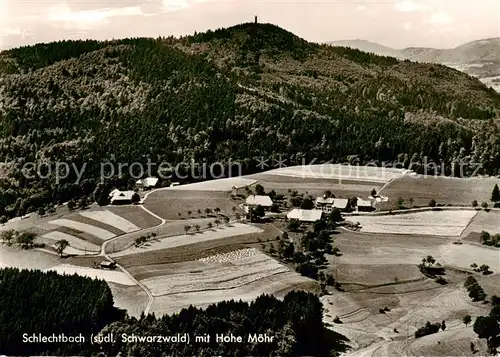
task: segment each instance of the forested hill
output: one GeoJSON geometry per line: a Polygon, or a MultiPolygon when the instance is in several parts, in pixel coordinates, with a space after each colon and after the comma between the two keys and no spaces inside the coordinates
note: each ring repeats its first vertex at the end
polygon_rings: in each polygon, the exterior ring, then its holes
{"type": "Polygon", "coordinates": [[[419,162],[426,156],[446,164],[457,160],[480,161],[487,173],[496,173],[500,165],[500,139],[497,115],[500,105],[500,95],[481,84],[477,79],[440,65],[420,64],[369,54],[355,50],[310,43],[281,28],[268,24],[244,24],[181,38],[127,39],[107,42],[89,41],[65,41],[19,48],[0,53],[0,160],[4,163],[0,199],[0,214],[15,215],[48,203],[91,194],[98,179],[100,162],[113,154],[115,162],[147,161],[177,163],[184,161],[208,162],[234,160],[247,161],[249,169],[254,169],[251,158],[284,155],[289,164],[302,157],[341,162],[355,157],[362,163],[373,160],[395,160],[419,162]],[[87,165],[83,182],[73,186],[74,176],[56,185],[53,177],[28,179],[20,171],[26,162],[53,163],[59,161],[87,165]]]}

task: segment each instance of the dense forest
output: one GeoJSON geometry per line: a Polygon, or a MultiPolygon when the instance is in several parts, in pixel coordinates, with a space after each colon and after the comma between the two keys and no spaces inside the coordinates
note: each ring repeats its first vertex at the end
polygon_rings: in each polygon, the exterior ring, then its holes
{"type": "Polygon", "coordinates": [[[46,336],[57,335],[63,333],[67,336],[77,336],[81,334],[85,337],[89,337],[93,333],[97,333],[109,323],[124,318],[125,314],[113,306],[113,297],[109,286],[103,281],[77,276],[65,276],[59,275],[55,272],[43,272],[39,270],[19,270],[14,268],[0,269],[0,353],[14,355],[30,355],[42,353],[65,355],[78,354],[86,350],[91,351],[92,346],[88,340],[84,343],[29,343],[23,341],[23,335],[32,336],[41,333],[46,336]]]}
{"type": "MultiPolygon", "coordinates": [[[[444,174],[457,174],[451,165],[465,163],[465,176],[477,168],[471,164],[480,163],[482,174],[498,174],[500,166],[500,127],[498,119],[500,95],[473,78],[445,66],[396,60],[351,49],[310,43],[275,25],[249,23],[179,38],[136,38],[103,42],[93,41],[62,41],[13,49],[0,53],[0,206],[0,215],[13,216],[36,210],[40,206],[91,195],[100,180],[100,163],[108,161],[116,166],[121,163],[184,163],[187,172],[191,162],[242,162],[247,174],[257,171],[255,157],[277,158],[281,154],[289,166],[300,161],[367,163],[397,162],[402,166],[422,172],[425,162],[433,161],[445,167],[444,174]],[[78,181],[76,170],[71,169],[68,177],[56,181],[55,167],[59,161],[85,171],[78,181]]],[[[133,181],[126,172],[118,181],[117,175],[109,181],[114,185],[130,186],[133,181]]]]}
{"type": "Polygon", "coordinates": [[[341,335],[326,329],[322,321],[322,305],[315,294],[295,291],[288,293],[282,301],[264,294],[250,303],[238,301],[223,301],[203,309],[191,307],[173,315],[166,315],[158,318],[153,315],[142,316],[138,319],[130,317],[113,307],[113,298],[106,282],[78,276],[62,276],[52,272],[5,269],[0,271],[0,353],[16,355],[90,355],[99,352],[115,356],[120,352],[125,356],[147,357],[152,356],[213,356],[217,355],[234,356],[299,356],[333,356],[347,349],[347,339],[341,335]],[[63,333],[67,336],[84,335],[86,343],[23,343],[23,333],[30,335],[41,333],[46,336],[63,333]],[[140,337],[153,336],[170,336],[190,334],[190,342],[153,343],[124,340],[123,334],[140,337]],[[98,333],[103,337],[113,333],[115,343],[90,344],[91,333],[98,333]],[[216,340],[216,334],[242,336],[243,343],[221,343],[216,340]],[[265,334],[273,338],[266,341],[248,341],[248,335],[265,334]],[[211,335],[210,341],[195,343],[194,335],[202,336],[211,335]]]}

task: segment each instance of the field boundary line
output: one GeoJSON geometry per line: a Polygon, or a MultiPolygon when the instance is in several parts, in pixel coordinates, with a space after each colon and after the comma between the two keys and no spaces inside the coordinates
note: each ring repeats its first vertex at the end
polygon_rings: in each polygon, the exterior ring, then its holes
{"type": "MultiPolygon", "coordinates": [[[[377,233],[367,232],[357,231],[351,230],[342,226],[338,226],[338,228],[340,228],[347,232],[349,232],[364,235],[382,235],[385,233],[377,233]]],[[[447,236],[429,235],[425,235],[425,237],[441,239],[450,241],[451,240],[456,240],[458,236],[447,236]]],[[[406,233],[390,233],[391,235],[404,236],[408,236],[412,237],[419,234],[414,233],[410,234],[406,233]]]]}

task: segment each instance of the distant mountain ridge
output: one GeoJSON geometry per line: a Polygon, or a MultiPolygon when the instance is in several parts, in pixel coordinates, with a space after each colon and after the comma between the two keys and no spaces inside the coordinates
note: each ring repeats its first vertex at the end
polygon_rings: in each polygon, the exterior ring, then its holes
{"type": "Polygon", "coordinates": [[[479,78],[488,86],[492,86],[495,90],[500,91],[500,37],[472,41],[450,49],[441,49],[421,47],[409,47],[402,49],[396,49],[376,43],[358,39],[326,42],[330,45],[354,48],[363,51],[385,56],[391,56],[400,59],[407,59],[412,61],[436,63],[443,64],[479,78]]]}
{"type": "Polygon", "coordinates": [[[365,52],[371,52],[380,55],[392,55],[393,57],[413,60],[423,62],[435,62],[439,63],[454,62],[467,63],[481,61],[500,61],[500,37],[495,38],[483,39],[469,42],[451,49],[441,49],[422,47],[409,47],[402,49],[396,49],[373,42],[357,39],[326,42],[330,45],[355,48],[365,52]]]}

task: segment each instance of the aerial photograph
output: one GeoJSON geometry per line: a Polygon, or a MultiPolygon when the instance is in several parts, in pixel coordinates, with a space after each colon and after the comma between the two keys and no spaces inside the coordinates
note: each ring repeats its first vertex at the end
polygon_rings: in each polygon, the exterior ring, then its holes
{"type": "Polygon", "coordinates": [[[245,356],[394,357],[500,356],[500,0],[0,0],[0,356],[96,356],[100,357],[245,356]]]}

